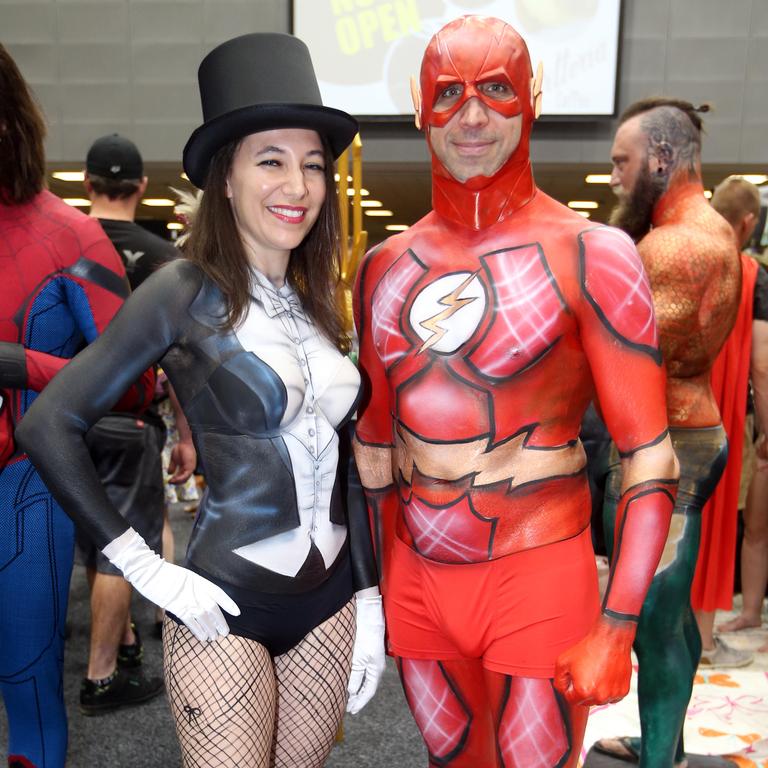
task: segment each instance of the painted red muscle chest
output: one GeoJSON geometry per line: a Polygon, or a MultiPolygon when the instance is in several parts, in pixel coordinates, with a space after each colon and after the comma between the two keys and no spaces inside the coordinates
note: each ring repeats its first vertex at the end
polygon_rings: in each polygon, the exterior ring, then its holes
{"type": "Polygon", "coordinates": [[[520,372],[549,350],[562,333],[560,321],[565,305],[539,244],[501,249],[479,256],[476,268],[450,268],[442,264],[426,266],[412,250],[406,250],[391,266],[373,293],[372,324],[374,342],[382,362],[389,369],[408,355],[424,356],[425,361],[438,355],[447,359],[464,359],[480,376],[495,380],[504,380],[520,372]]]}
{"type": "Polygon", "coordinates": [[[373,291],[371,323],[373,342],[394,386],[397,419],[418,436],[434,441],[458,441],[488,438],[499,432],[505,437],[522,426],[514,414],[495,415],[494,398],[503,389],[527,386],[513,380],[542,360],[574,326],[540,243],[488,250],[474,259],[448,252],[443,261],[430,254],[421,259],[416,250],[406,250],[392,264],[373,291]]]}
{"type": "Polygon", "coordinates": [[[583,351],[579,315],[594,318],[599,339],[591,347],[610,356],[614,344],[644,353],[625,362],[630,367],[660,360],[648,282],[633,244],[622,232],[604,226],[573,232],[572,238],[504,245],[521,241],[520,232],[507,228],[474,248],[450,239],[413,238],[376,281],[371,293],[371,331],[376,353],[385,367],[394,398],[394,412],[399,423],[424,440],[435,442],[457,442],[484,439],[495,445],[531,426],[559,424],[557,436],[538,432],[533,441],[543,445],[557,445],[575,436],[581,415],[570,412],[590,396],[591,383],[583,351]]]}

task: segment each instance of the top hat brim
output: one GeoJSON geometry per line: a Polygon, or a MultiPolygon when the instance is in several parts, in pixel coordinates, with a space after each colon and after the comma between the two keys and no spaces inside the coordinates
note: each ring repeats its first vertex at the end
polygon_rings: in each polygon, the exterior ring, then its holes
{"type": "Polygon", "coordinates": [[[258,104],[237,109],[207,121],[193,132],[184,148],[183,161],[184,170],[192,183],[199,188],[204,189],[210,163],[214,154],[227,143],[257,132],[283,128],[304,128],[316,131],[329,142],[334,159],[338,158],[351,142],[359,129],[357,121],[345,112],[329,107],[305,104],[258,104]]]}

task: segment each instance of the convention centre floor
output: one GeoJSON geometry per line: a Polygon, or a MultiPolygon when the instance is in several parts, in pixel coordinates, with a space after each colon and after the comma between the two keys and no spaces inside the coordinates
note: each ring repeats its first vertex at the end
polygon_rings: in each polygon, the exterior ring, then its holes
{"type": "MultiPolygon", "coordinates": [[[[84,569],[76,565],[72,582],[69,618],[70,635],[65,654],[65,694],[71,723],[68,768],[175,768],[180,765],[180,757],[166,703],[162,697],[147,704],[98,717],[85,718],[77,709],[79,685],[86,668],[89,617],[84,569]]],[[[768,768],[768,654],[759,654],[750,666],[735,670],[709,670],[698,675],[687,717],[685,734],[688,750],[707,754],[737,754],[732,763],[741,768],[768,768]]],[[[329,768],[426,768],[426,753],[407,707],[393,666],[391,662],[376,697],[361,714],[344,718],[344,740],[335,747],[328,764],[329,768]]],[[[634,679],[631,694],[618,705],[593,709],[587,731],[583,755],[595,740],[605,736],[638,735],[639,729],[634,679]]],[[[152,607],[142,599],[135,598],[134,614],[145,641],[147,673],[161,675],[161,642],[151,637],[152,607]]],[[[171,513],[178,551],[183,551],[194,519],[176,504],[171,513]]],[[[754,649],[768,640],[768,615],[763,629],[729,636],[727,640],[738,647],[754,649]]],[[[8,730],[3,714],[0,718],[0,746],[5,754],[8,730]]]]}

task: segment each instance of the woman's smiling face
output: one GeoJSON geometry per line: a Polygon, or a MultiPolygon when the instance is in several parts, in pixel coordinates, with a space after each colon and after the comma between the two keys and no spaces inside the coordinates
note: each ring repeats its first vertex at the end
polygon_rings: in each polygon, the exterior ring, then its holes
{"type": "Polygon", "coordinates": [[[236,151],[226,186],[226,194],[230,201],[236,224],[244,242],[249,260],[262,270],[275,255],[283,258],[302,242],[316,221],[326,197],[325,155],[319,135],[314,130],[289,128],[258,132],[244,138],[236,151]]]}

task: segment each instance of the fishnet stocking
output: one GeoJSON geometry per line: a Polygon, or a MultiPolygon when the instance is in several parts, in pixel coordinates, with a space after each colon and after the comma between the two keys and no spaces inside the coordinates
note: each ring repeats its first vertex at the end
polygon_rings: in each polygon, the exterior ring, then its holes
{"type": "Polygon", "coordinates": [[[212,643],[201,643],[186,627],[166,618],[163,635],[166,688],[186,768],[320,768],[326,762],[346,704],[355,627],[354,600],[311,632],[295,647],[272,661],[265,647],[252,640],[232,635],[212,643]]]}
{"type": "Polygon", "coordinates": [[[274,660],[278,697],[275,725],[276,735],[273,745],[271,766],[275,768],[320,768],[327,760],[346,705],[355,629],[355,614],[354,601],[350,601],[346,606],[311,632],[294,648],[274,660]]]}
{"type": "Polygon", "coordinates": [[[273,731],[273,716],[275,704],[275,681],[271,659],[265,648],[255,641],[232,635],[211,643],[202,643],[184,626],[166,618],[163,634],[165,681],[172,714],[174,718],[185,768],[268,768],[273,731]]]}

